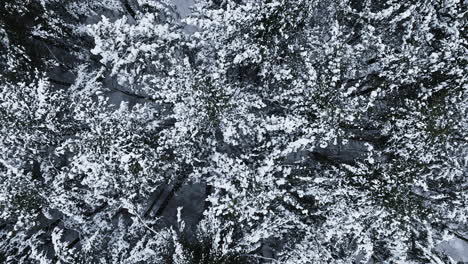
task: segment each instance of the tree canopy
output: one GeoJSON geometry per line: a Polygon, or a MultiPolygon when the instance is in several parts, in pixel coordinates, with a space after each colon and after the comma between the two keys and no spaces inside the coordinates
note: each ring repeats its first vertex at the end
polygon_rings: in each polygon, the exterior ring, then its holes
{"type": "Polygon", "coordinates": [[[188,17],[180,17],[172,0],[135,0],[79,1],[31,0],[20,2],[7,0],[0,9],[0,261],[7,263],[340,263],[456,263],[454,258],[438,249],[441,242],[456,238],[466,242],[468,207],[468,157],[467,12],[463,1],[301,0],[230,1],[196,0],[188,17]],[[201,215],[187,215],[191,208],[179,207],[169,217],[168,208],[185,186],[203,185],[204,196],[201,215]]]}

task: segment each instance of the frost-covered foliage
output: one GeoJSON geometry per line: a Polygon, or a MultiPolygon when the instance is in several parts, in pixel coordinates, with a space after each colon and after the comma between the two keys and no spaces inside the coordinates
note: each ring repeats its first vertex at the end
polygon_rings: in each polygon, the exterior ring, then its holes
{"type": "Polygon", "coordinates": [[[332,0],[196,1],[191,15],[181,20],[171,0],[105,1],[70,1],[62,7],[59,1],[27,1],[23,5],[10,0],[1,11],[9,15],[0,19],[1,57],[0,120],[0,260],[9,263],[305,263],[444,263],[452,260],[437,249],[440,242],[467,232],[468,119],[466,14],[463,1],[336,1],[332,0]],[[195,226],[188,226],[179,207],[175,223],[163,213],[169,199],[186,183],[200,183],[207,187],[204,209],[195,226]],[[30,17],[39,9],[46,12],[17,30],[11,17],[30,17]],[[69,75],[72,81],[57,81],[57,68],[69,75]],[[117,92],[128,97],[118,104],[111,96],[117,92]],[[43,50],[30,47],[41,42],[43,50]]]}

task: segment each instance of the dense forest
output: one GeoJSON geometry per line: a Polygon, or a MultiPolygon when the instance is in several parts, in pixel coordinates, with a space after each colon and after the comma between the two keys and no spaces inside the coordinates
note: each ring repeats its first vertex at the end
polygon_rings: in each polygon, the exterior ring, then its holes
{"type": "Polygon", "coordinates": [[[468,260],[468,4],[467,0],[199,0],[2,0],[0,4],[0,263],[254,264],[265,263],[305,264],[326,263],[460,263],[468,260]]]}

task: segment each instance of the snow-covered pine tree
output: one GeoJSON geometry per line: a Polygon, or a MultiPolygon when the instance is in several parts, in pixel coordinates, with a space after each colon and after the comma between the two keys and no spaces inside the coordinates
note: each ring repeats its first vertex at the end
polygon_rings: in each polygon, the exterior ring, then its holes
{"type": "Polygon", "coordinates": [[[171,0],[101,1],[30,1],[5,1],[0,19],[2,70],[0,88],[0,191],[1,225],[0,260],[8,262],[79,263],[347,263],[360,262],[441,263],[451,261],[436,246],[454,236],[465,240],[467,213],[467,67],[466,12],[461,1],[337,1],[333,0],[197,1],[191,15],[181,20],[171,0]],[[170,200],[185,183],[198,182],[207,186],[205,209],[197,228],[185,225],[179,208],[176,223],[171,223],[162,215],[170,200]],[[167,190],[165,200],[151,201],[162,189],[167,190]],[[124,101],[115,103],[115,93],[125,97],[124,101]]]}

